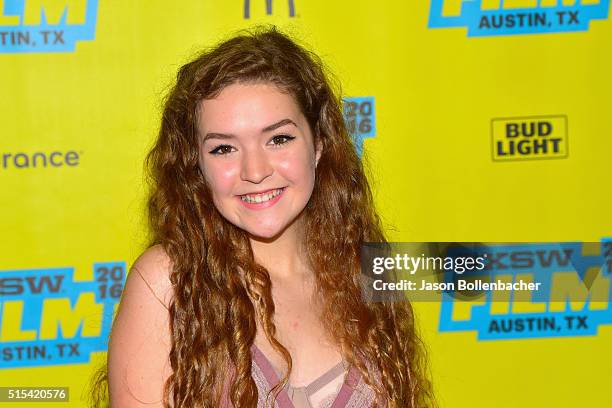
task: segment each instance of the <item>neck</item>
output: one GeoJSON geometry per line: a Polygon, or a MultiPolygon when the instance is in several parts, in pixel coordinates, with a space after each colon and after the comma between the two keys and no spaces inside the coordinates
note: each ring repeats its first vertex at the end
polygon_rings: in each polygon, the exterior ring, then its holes
{"type": "Polygon", "coordinates": [[[294,222],[274,238],[265,238],[251,237],[250,241],[253,251],[255,260],[269,271],[271,282],[286,282],[292,280],[305,280],[311,278],[312,272],[308,266],[308,262],[302,245],[303,241],[303,231],[299,223],[294,222]]]}

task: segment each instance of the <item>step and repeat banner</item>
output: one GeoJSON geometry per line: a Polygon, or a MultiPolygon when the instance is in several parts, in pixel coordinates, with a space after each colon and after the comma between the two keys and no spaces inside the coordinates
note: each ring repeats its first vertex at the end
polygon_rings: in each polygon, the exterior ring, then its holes
{"type": "MultiPolygon", "coordinates": [[[[154,141],[159,125],[162,99],[179,67],[204,47],[215,44],[237,30],[259,24],[275,24],[317,52],[342,84],[345,118],[354,135],[355,146],[370,171],[376,202],[392,242],[577,242],[568,253],[555,247],[508,245],[495,252],[497,267],[512,273],[566,273],[567,259],[605,259],[599,274],[579,276],[601,296],[594,302],[583,286],[568,284],[554,308],[543,299],[527,304],[509,299],[500,303],[415,301],[419,323],[428,348],[437,397],[442,407],[610,407],[612,316],[609,300],[612,263],[612,170],[612,25],[609,0],[423,0],[419,1],[227,0],[138,1],[100,0],[0,0],[0,387],[68,387],[65,401],[51,406],[83,407],[89,378],[106,357],[107,341],[128,269],[147,244],[143,158],[154,141]]],[[[1,407],[22,407],[23,403],[0,402],[1,407]]]]}

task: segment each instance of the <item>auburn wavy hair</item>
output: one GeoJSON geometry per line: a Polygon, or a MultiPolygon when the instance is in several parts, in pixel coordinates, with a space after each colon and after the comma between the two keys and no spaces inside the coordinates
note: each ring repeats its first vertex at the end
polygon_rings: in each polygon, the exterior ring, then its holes
{"type": "MultiPolygon", "coordinates": [[[[255,261],[247,233],[225,220],[215,207],[199,165],[198,114],[200,101],[217,96],[228,85],[236,83],[268,83],[293,96],[312,129],[315,143],[322,142],[322,153],[317,167],[314,191],[304,211],[304,243],[314,273],[316,297],[323,300],[321,321],[347,361],[356,366],[380,399],[393,408],[429,407],[435,404],[425,360],[425,349],[417,334],[413,309],[409,302],[364,302],[360,282],[360,255],[362,242],[386,242],[365,172],[343,120],[340,88],[319,57],[272,25],[242,31],[214,47],[206,50],[179,70],[176,83],[166,97],[158,140],[146,159],[152,184],[148,207],[153,243],[163,246],[173,265],[170,277],[174,292],[169,309],[170,330],[172,341],[169,358],[173,372],[164,386],[163,406],[186,407],[219,407],[223,384],[228,384],[231,401],[235,407],[256,407],[257,387],[251,375],[251,347],[256,335],[256,318],[260,319],[266,338],[284,357],[290,370],[292,365],[289,351],[276,339],[273,318],[275,310],[268,271],[255,261]],[[364,359],[378,369],[380,381],[367,368],[364,359]],[[228,368],[232,366],[233,378],[227,378],[228,368]]],[[[93,382],[92,400],[100,402],[106,372],[102,368],[93,382]]],[[[274,399],[288,380],[287,374],[272,390],[274,399]]]]}

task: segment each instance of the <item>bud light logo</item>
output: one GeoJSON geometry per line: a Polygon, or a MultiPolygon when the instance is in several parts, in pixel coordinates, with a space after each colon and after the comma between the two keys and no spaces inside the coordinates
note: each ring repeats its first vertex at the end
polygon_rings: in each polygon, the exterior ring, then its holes
{"type": "Polygon", "coordinates": [[[467,27],[467,36],[487,36],[552,33],[587,31],[591,20],[604,20],[608,18],[609,0],[432,0],[428,28],[467,27]]]}
{"type": "Polygon", "coordinates": [[[0,53],[39,53],[74,52],[77,41],[90,41],[94,39],[95,35],[98,0],[5,0],[0,2],[0,53]]]}
{"type": "Polygon", "coordinates": [[[544,159],[556,159],[568,157],[567,115],[552,115],[550,116],[543,116],[500,118],[493,119],[491,123],[492,153],[494,161],[544,159]]]}

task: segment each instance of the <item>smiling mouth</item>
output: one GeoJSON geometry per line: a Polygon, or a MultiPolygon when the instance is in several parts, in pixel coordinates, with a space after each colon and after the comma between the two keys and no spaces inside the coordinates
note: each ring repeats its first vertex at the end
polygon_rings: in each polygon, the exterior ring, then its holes
{"type": "Polygon", "coordinates": [[[285,187],[273,190],[272,190],[263,194],[248,194],[240,196],[241,200],[248,203],[262,203],[271,200],[276,197],[284,191],[285,187]]]}

